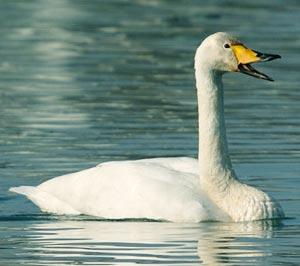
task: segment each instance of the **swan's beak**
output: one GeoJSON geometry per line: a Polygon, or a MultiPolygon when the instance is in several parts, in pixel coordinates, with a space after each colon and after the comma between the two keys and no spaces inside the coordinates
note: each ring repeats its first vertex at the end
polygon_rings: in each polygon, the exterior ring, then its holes
{"type": "Polygon", "coordinates": [[[258,71],[250,65],[251,63],[260,62],[265,62],[273,60],[279,58],[281,58],[281,56],[276,54],[271,54],[261,53],[250,49],[241,44],[236,44],[238,45],[232,45],[231,48],[233,51],[237,60],[238,64],[238,68],[236,71],[253,76],[257,78],[265,79],[266,80],[272,81],[274,80],[265,74],[258,71]]]}

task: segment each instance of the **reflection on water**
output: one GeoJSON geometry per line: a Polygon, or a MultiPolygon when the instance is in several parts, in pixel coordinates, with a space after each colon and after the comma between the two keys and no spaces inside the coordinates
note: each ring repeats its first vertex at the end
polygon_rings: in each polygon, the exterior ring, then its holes
{"type": "Polygon", "coordinates": [[[279,221],[263,221],[248,223],[216,223],[186,224],[139,222],[107,222],[87,219],[82,221],[78,220],[62,220],[55,222],[33,224],[25,228],[22,236],[16,237],[18,231],[11,234],[16,238],[12,241],[8,239],[8,247],[13,246],[18,250],[17,254],[6,254],[3,262],[9,262],[12,256],[16,256],[21,261],[23,257],[28,257],[24,265],[47,265],[87,264],[92,265],[125,265],[140,264],[155,265],[159,264],[194,265],[207,265],[211,266],[230,265],[259,265],[267,259],[272,258],[273,254],[270,240],[282,226],[279,221]]]}
{"type": "Polygon", "coordinates": [[[267,221],[259,221],[252,223],[224,224],[220,224],[217,228],[219,230],[213,231],[205,232],[202,239],[199,240],[198,249],[199,255],[202,260],[204,265],[253,265],[254,263],[260,265],[262,258],[271,257],[273,252],[269,249],[267,244],[261,241],[257,241],[257,239],[265,238],[269,238],[273,236],[273,230],[279,227],[281,222],[267,221]]]}

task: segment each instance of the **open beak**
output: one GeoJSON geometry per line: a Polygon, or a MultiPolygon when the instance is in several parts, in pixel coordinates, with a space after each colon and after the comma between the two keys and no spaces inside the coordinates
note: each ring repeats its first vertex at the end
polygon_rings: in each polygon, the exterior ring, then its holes
{"type": "Polygon", "coordinates": [[[260,62],[265,62],[273,60],[279,58],[281,58],[281,56],[276,54],[270,54],[262,53],[246,48],[244,45],[240,44],[235,44],[237,45],[232,45],[231,48],[233,51],[235,55],[238,62],[238,67],[237,71],[242,73],[266,80],[272,81],[274,80],[265,74],[258,71],[253,67],[252,68],[251,63],[260,62]]]}

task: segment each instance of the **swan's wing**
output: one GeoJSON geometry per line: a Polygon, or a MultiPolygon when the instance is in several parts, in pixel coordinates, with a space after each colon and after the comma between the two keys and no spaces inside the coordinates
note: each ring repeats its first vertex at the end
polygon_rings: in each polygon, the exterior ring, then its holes
{"type": "Polygon", "coordinates": [[[161,166],[181,172],[189,173],[191,174],[198,175],[199,169],[199,164],[197,159],[189,157],[167,157],[165,158],[155,158],[138,160],[138,162],[147,163],[154,163],[161,166]]]}
{"type": "MultiPolygon", "coordinates": [[[[173,221],[184,221],[195,222],[203,220],[216,220],[216,217],[222,215],[214,208],[206,197],[201,191],[198,184],[199,180],[198,175],[184,171],[179,171],[179,167],[175,162],[181,162],[184,166],[184,170],[188,169],[191,170],[194,166],[188,166],[188,160],[182,160],[177,158],[173,161],[168,159],[155,159],[104,163],[96,167],[75,173],[54,178],[41,184],[35,188],[27,188],[13,189],[13,191],[24,194],[40,207],[44,211],[69,214],[78,214],[79,213],[112,219],[137,218],[143,218],[173,221]]],[[[190,162],[194,164],[194,159],[190,162]]]]}

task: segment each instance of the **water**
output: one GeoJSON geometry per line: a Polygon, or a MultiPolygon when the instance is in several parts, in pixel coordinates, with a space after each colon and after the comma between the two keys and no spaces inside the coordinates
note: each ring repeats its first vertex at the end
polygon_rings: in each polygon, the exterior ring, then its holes
{"type": "Polygon", "coordinates": [[[0,51],[0,155],[0,265],[235,265],[299,265],[300,212],[299,173],[300,96],[299,83],[299,1],[239,1],[172,1],[136,1],[31,0],[27,1],[0,1],[0,30],[1,34],[0,51]],[[193,68],[194,50],[204,37],[216,31],[228,31],[239,37],[248,46],[261,51],[282,54],[282,60],[259,65],[258,69],[276,79],[274,83],[259,80],[240,74],[230,74],[225,77],[226,114],[230,151],[236,171],[243,181],[265,190],[280,201],[288,218],[281,221],[270,221],[247,223],[216,223],[182,224],[134,221],[113,222],[83,216],[68,217],[43,214],[23,197],[8,193],[8,187],[26,184],[35,185],[55,176],[91,167],[102,161],[165,156],[197,156],[197,107],[193,68]]]}

